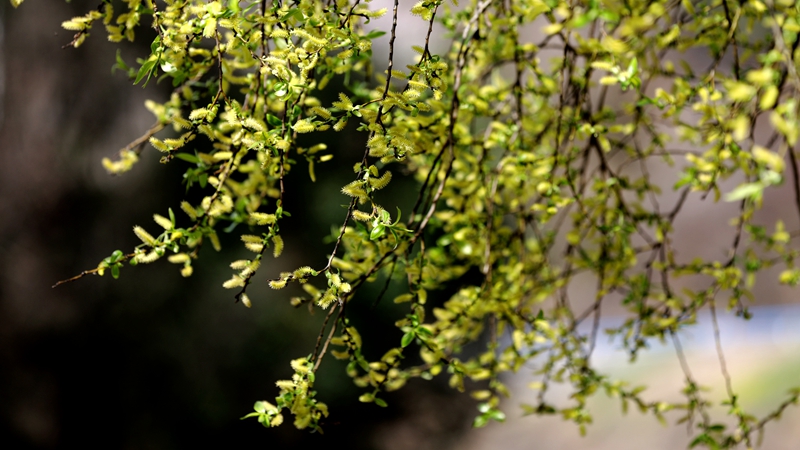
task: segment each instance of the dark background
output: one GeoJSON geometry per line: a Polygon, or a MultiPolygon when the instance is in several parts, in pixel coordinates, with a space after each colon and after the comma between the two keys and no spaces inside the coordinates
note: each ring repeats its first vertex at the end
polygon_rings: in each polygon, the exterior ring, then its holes
{"type": "MultiPolygon", "coordinates": [[[[184,162],[159,165],[157,152],[147,146],[136,169],[120,177],[109,176],[100,165],[101,157],[115,157],[119,148],[141,135],[154,120],[142,104],[146,98],[165,100],[169,83],[133,86],[123,73],[110,74],[117,47],[128,64],[147,55],[150,40],[145,27],[137,44],[110,44],[99,25],[81,48],[60,48],[73,38],[59,23],[96,6],[96,1],[27,1],[15,11],[6,0],[0,2],[0,276],[0,444],[12,449],[84,447],[169,449],[221,446],[239,448],[250,445],[284,448],[325,444],[351,448],[447,448],[467,428],[475,412],[472,400],[443,387],[444,382],[417,382],[388,397],[387,409],[357,402],[358,391],[335,359],[326,359],[318,376],[318,398],[332,409],[322,437],[292,428],[290,415],[279,429],[265,429],[254,420],[240,421],[256,400],[272,400],[278,391],[273,381],[291,376],[289,361],[312,352],[323,314],[289,306],[290,288],[277,292],[265,288],[265,279],[303,265],[321,267],[331,246],[322,242],[342,216],[347,198],[338,193],[364,148],[359,137],[345,134],[329,144],[335,160],[317,167],[317,184],[310,184],[303,162],[292,175],[286,207],[294,216],[284,227],[287,252],[281,258],[262,267],[252,293],[253,309],[242,308],[221,285],[233,273],[226,264],[247,255],[234,233],[223,237],[223,252],[205,249],[192,277],[182,279],[177,266],[164,262],[123,268],[121,279],[91,276],[52,290],[51,284],[92,268],[115,249],[130,251],[138,242],[131,229],[135,223],[156,231],[152,213],[165,215],[169,206],[181,217],[178,206],[185,189],[180,183],[184,162]]],[[[376,360],[382,347],[399,344],[400,334],[392,325],[397,312],[389,300],[371,310],[375,289],[363,293],[348,311],[372,346],[367,355],[376,360]]]]}

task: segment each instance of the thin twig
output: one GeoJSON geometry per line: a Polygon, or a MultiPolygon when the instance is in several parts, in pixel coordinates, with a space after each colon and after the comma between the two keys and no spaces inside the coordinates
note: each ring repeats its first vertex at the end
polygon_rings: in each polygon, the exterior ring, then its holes
{"type": "Polygon", "coordinates": [[[328,322],[338,306],[338,304],[334,304],[328,312],[321,327],[312,356],[312,360],[317,359],[319,349],[322,342],[322,338],[328,322]]]}
{"type": "Polygon", "coordinates": [[[712,296],[708,302],[711,314],[714,333],[715,344],[721,371],[724,378],[727,392],[729,398],[733,399],[735,395],[732,389],[731,377],[728,371],[723,349],[722,349],[720,333],[717,317],[715,302],[715,296],[712,296]]]}
{"type": "MultiPolygon", "coordinates": [[[[344,310],[343,304],[339,313],[325,341],[321,351],[317,356],[315,348],[315,358],[316,360],[313,369],[314,372],[316,372],[320,365],[323,359],[329,345],[334,335],[338,325],[339,319],[343,316],[344,310]]],[[[328,318],[333,312],[334,306],[329,313],[328,318]]],[[[324,324],[322,330],[324,330],[325,326],[324,324]]],[[[326,324],[328,319],[326,318],[326,324]]]]}

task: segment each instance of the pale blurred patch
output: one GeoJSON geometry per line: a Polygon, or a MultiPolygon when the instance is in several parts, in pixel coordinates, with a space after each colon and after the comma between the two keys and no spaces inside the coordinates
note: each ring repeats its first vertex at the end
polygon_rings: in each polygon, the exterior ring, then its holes
{"type": "MultiPolygon", "coordinates": [[[[509,419],[503,424],[492,424],[482,429],[471,430],[455,448],[472,450],[493,449],[515,450],[519,449],[556,450],[562,449],[625,450],[681,450],[687,448],[697,430],[688,431],[686,424],[676,425],[680,410],[666,413],[667,426],[663,426],[651,415],[641,415],[632,405],[627,415],[622,414],[619,401],[599,394],[588,403],[595,420],[588,428],[586,436],[581,437],[575,425],[565,422],[558,416],[541,417],[531,416],[523,417],[518,403],[535,403],[537,394],[526,386],[534,378],[523,370],[507,379],[514,396],[503,405],[509,419]]],[[[734,391],[739,394],[742,408],[760,419],[781,404],[787,397],[787,389],[800,386],[800,306],[758,306],[752,309],[754,316],[749,322],[727,313],[721,313],[719,320],[721,340],[734,391]]],[[[643,397],[648,400],[667,400],[680,401],[684,377],[672,344],[657,344],[641,355],[635,364],[628,363],[626,354],[606,339],[600,339],[593,360],[600,372],[635,385],[648,385],[643,397]]],[[[726,407],[719,405],[725,396],[725,386],[716,349],[710,317],[706,314],[698,317],[698,325],[681,331],[680,337],[692,375],[700,384],[711,389],[706,394],[715,406],[711,409],[713,418],[730,426],[734,422],[725,415],[726,407]]],[[[800,442],[800,407],[794,406],[787,409],[780,420],[767,425],[761,448],[772,450],[795,450],[800,442]]],[[[567,389],[555,389],[547,397],[549,401],[562,405],[566,404],[567,389]]],[[[610,317],[604,324],[613,326],[614,318],[610,317]]]]}

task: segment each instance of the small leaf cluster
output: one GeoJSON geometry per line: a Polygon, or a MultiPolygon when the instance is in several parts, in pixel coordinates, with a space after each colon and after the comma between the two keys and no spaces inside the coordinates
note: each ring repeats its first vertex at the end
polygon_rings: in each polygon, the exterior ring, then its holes
{"type": "Polygon", "coordinates": [[[293,379],[276,381],[276,385],[280,388],[280,394],[275,399],[275,404],[265,401],[259,401],[255,403],[253,412],[246,415],[241,419],[255,418],[266,427],[273,427],[281,425],[284,419],[281,410],[286,409],[295,417],[294,425],[299,429],[308,429],[321,433],[320,421],[329,415],[327,405],[315,399],[316,393],[313,389],[315,375],[310,358],[300,358],[292,361],[291,366],[294,371],[293,379]]]}

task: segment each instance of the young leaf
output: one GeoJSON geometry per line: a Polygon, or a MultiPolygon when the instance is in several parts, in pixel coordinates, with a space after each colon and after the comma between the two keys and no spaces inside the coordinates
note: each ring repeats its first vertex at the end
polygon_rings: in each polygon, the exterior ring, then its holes
{"type": "Polygon", "coordinates": [[[401,342],[401,346],[404,348],[411,344],[413,341],[415,337],[415,332],[413,330],[406,332],[403,336],[401,342]]]}

